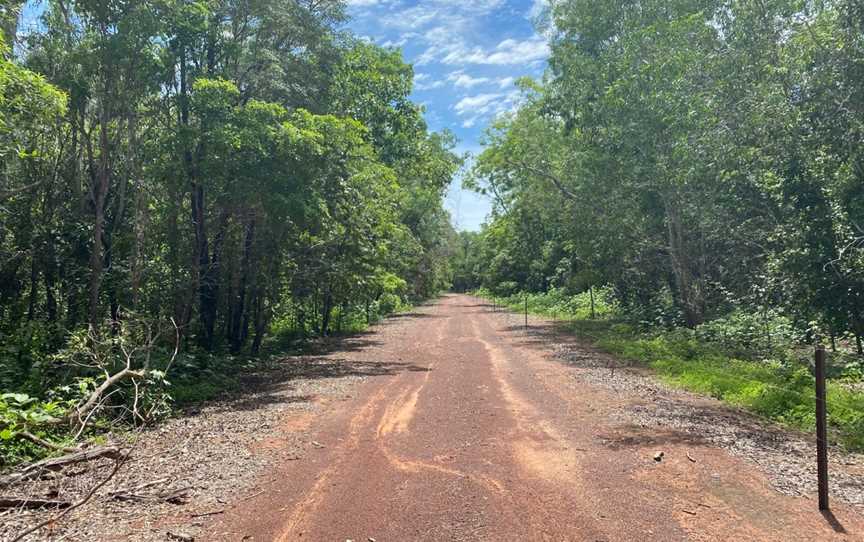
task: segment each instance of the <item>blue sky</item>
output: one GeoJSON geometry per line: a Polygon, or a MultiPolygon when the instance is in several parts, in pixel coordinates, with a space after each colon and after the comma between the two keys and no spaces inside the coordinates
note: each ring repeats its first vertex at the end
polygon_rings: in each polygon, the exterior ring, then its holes
{"type": "MultiPolygon", "coordinates": [[[[414,65],[415,77],[413,100],[426,106],[426,119],[432,130],[450,129],[459,139],[458,151],[477,154],[484,128],[496,115],[514,109],[520,96],[513,82],[521,76],[540,77],[549,54],[546,40],[535,31],[532,20],[545,1],[538,0],[348,0],[350,20],[348,26],[355,34],[381,45],[401,48],[406,61],[414,65]]],[[[483,197],[461,188],[461,179],[454,179],[446,203],[456,229],[478,230],[492,205],[483,197]]]]}

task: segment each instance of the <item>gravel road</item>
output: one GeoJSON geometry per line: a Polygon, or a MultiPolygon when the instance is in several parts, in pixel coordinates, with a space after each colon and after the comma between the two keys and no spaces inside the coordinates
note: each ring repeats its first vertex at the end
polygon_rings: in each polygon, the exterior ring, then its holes
{"type": "MultiPolygon", "coordinates": [[[[680,428],[651,425],[622,415],[637,406],[651,411],[654,397],[641,388],[617,389],[587,380],[573,363],[564,363],[548,335],[523,331],[510,314],[494,313],[486,302],[465,296],[447,296],[439,303],[406,316],[379,344],[352,353],[352,359],[405,364],[402,372],[361,383],[353,401],[344,403],[315,422],[318,452],[306,460],[282,464],[272,488],[215,519],[202,535],[205,540],[309,540],[313,541],[500,540],[670,541],[675,540],[800,540],[863,539],[864,521],[859,509],[838,502],[831,522],[816,511],[814,500],[775,491],[768,473],[755,463],[680,428]]],[[[677,400],[699,406],[701,399],[684,395],[677,400]]]]}
{"type": "MultiPolygon", "coordinates": [[[[287,357],[249,379],[248,390],[180,417],[141,436],[136,459],[89,504],[32,540],[378,541],[725,541],[864,540],[864,511],[859,505],[864,486],[859,457],[832,455],[835,490],[832,515],[820,515],[813,500],[808,437],[786,431],[708,399],[667,388],[643,371],[611,368],[620,362],[576,343],[547,321],[533,318],[528,332],[515,315],[494,311],[484,300],[451,294],[435,303],[390,319],[366,333],[334,344],[324,354],[287,357]],[[140,493],[185,490],[182,500],[119,502],[110,492],[155,481],[160,483],[140,493]]],[[[106,466],[92,465],[87,470],[33,484],[25,490],[33,495],[56,494],[71,500],[99,480],[106,466]]],[[[0,540],[46,515],[0,514],[0,540]]]]}

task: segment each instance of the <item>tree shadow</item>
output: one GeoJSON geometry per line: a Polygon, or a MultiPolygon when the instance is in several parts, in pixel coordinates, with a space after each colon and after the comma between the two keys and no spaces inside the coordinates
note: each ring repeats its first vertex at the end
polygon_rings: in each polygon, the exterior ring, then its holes
{"type": "Polygon", "coordinates": [[[282,393],[255,393],[242,395],[234,399],[226,399],[207,410],[214,413],[248,411],[254,411],[276,404],[284,405],[313,402],[317,397],[313,395],[290,395],[282,393]]]}
{"type": "MultiPolygon", "coordinates": [[[[238,385],[227,391],[221,399],[194,406],[186,411],[187,415],[195,415],[203,408],[220,412],[240,410],[250,411],[277,404],[289,404],[315,401],[315,395],[297,395],[296,390],[298,381],[336,379],[354,377],[372,377],[391,376],[406,372],[426,372],[431,369],[408,362],[381,360],[364,360],[352,358],[352,354],[362,352],[382,344],[376,337],[377,331],[373,328],[355,334],[318,338],[307,343],[298,351],[277,356],[262,362],[248,372],[239,376],[238,385]]],[[[439,316],[416,313],[404,313],[396,316],[403,319],[426,318],[438,318],[439,316]]],[[[388,321],[395,321],[392,315],[378,325],[386,325],[388,321]]]]}
{"type": "Polygon", "coordinates": [[[523,324],[511,325],[502,328],[502,331],[513,334],[518,332],[518,345],[533,347],[536,349],[545,349],[549,346],[549,341],[554,340],[559,342],[566,341],[572,341],[576,339],[572,334],[568,334],[568,330],[563,324],[551,323],[542,323],[544,324],[530,323],[527,328],[523,324]]]}
{"type": "MultiPolygon", "coordinates": [[[[350,377],[375,377],[396,375],[405,372],[427,372],[432,369],[405,362],[363,361],[341,358],[314,356],[287,357],[240,378],[239,386],[234,391],[228,392],[224,398],[209,405],[208,410],[219,412],[243,410],[247,411],[254,410],[277,404],[288,404],[314,401],[317,396],[311,395],[295,395],[297,381],[305,380],[336,379],[350,377]]],[[[193,409],[190,414],[197,413],[193,409]]]]}
{"type": "Polygon", "coordinates": [[[347,335],[334,335],[326,337],[317,337],[308,341],[298,348],[289,353],[290,356],[315,355],[327,355],[338,352],[358,352],[382,344],[379,340],[373,338],[376,333],[372,330],[364,331],[347,335]]]}
{"type": "Polygon", "coordinates": [[[426,313],[412,312],[406,313],[399,313],[388,316],[387,320],[414,319],[436,319],[445,318],[445,316],[433,314],[426,313]]]}
{"type": "Polygon", "coordinates": [[[634,424],[629,424],[618,429],[613,432],[601,433],[596,438],[601,441],[604,446],[615,451],[634,447],[639,448],[652,446],[675,445],[704,446],[710,444],[703,437],[686,432],[668,429],[662,431],[655,428],[648,429],[634,424]]]}
{"type": "Polygon", "coordinates": [[[848,534],[848,532],[842,524],[836,517],[831,510],[822,510],[821,513],[822,515],[834,531],[841,534],[848,534]]]}

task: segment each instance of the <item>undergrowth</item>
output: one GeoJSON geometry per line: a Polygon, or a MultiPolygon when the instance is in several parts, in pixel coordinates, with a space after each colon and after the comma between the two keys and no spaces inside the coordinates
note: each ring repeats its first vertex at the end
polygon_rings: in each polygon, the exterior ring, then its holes
{"type": "MultiPolygon", "coordinates": [[[[117,412],[128,412],[133,395],[129,382],[120,384],[111,392],[110,401],[95,414],[80,434],[67,424],[53,424],[90,394],[104,380],[104,376],[93,370],[76,377],[66,384],[51,382],[47,368],[32,384],[16,386],[26,391],[0,393],[0,472],[20,463],[27,463],[62,453],[61,447],[73,447],[84,440],[94,443],[104,438],[105,434],[139,422],[134,416],[117,416],[117,412]],[[56,444],[58,449],[53,450],[22,437],[24,431],[56,444]]],[[[154,422],[177,414],[181,409],[223,397],[229,393],[242,390],[242,375],[252,373],[263,366],[266,360],[276,360],[286,355],[308,352],[315,334],[315,329],[296,330],[285,322],[277,322],[261,356],[232,355],[226,352],[207,353],[194,350],[180,352],[172,357],[169,349],[153,349],[147,380],[141,382],[139,399],[152,415],[148,421],[154,422]]],[[[390,314],[411,310],[412,306],[399,297],[385,294],[365,311],[366,307],[340,307],[334,310],[334,327],[330,337],[346,336],[361,332],[390,314]]],[[[56,372],[66,368],[80,356],[90,355],[91,343],[84,340],[75,341],[73,337],[65,349],[53,356],[51,368],[56,372]]],[[[116,371],[117,361],[110,361],[105,367],[116,371]]],[[[106,352],[116,355],[114,346],[106,352]]]]}

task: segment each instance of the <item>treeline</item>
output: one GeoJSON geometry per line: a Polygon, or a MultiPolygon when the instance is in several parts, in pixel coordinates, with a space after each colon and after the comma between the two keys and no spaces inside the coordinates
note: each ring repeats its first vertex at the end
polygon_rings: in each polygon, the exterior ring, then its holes
{"type": "Polygon", "coordinates": [[[594,286],[612,285],[620,313],[649,325],[695,327],[712,320],[738,315],[750,327],[784,318],[805,340],[845,338],[861,354],[864,323],[864,5],[854,0],[663,0],[590,2],[557,0],[541,22],[551,36],[551,58],[543,82],[523,81],[525,100],[519,111],[498,121],[489,130],[468,184],[494,198],[496,212],[480,234],[461,234],[455,284],[460,290],[483,286],[502,296],[521,290],[540,292],[555,288],[578,293],[594,286]]]}
{"type": "MultiPolygon", "coordinates": [[[[0,63],[0,389],[34,391],[81,376],[98,377],[118,362],[64,365],[56,354],[88,328],[91,343],[116,335],[131,321],[176,324],[183,353],[258,353],[269,330],[326,335],[347,320],[366,320],[409,301],[426,298],[449,286],[448,247],[454,234],[441,201],[461,159],[452,153],[453,137],[428,131],[420,107],[409,100],[413,74],[399,52],[365,43],[340,30],[345,17],[342,0],[187,1],[183,0],[100,1],[52,0],[41,2],[39,20],[14,36],[21,0],[0,7],[5,34],[0,63]]],[[[164,347],[170,352],[175,332],[169,328],[164,347]]]]}

